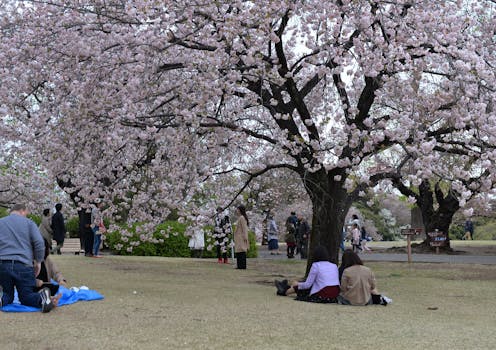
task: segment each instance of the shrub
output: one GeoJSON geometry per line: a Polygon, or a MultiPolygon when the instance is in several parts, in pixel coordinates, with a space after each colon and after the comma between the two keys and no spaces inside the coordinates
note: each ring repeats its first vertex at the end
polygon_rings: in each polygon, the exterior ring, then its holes
{"type": "Polygon", "coordinates": [[[464,226],[463,224],[452,224],[449,228],[449,238],[452,239],[457,240],[462,239],[465,233],[464,226]]]}
{"type": "Polygon", "coordinates": [[[69,234],[69,237],[72,238],[78,238],[79,236],[79,219],[77,216],[69,218],[65,223],[66,229],[66,230],[69,234]]]}
{"type": "Polygon", "coordinates": [[[249,237],[249,245],[250,247],[248,252],[247,253],[247,258],[254,258],[258,257],[258,247],[256,244],[256,236],[254,232],[253,231],[249,231],[248,235],[249,237]]]}
{"type": "MultiPolygon", "coordinates": [[[[106,245],[109,246],[113,253],[119,255],[152,256],[179,257],[191,257],[190,250],[188,246],[189,238],[184,235],[187,225],[174,221],[167,221],[158,226],[151,236],[143,235],[136,233],[137,224],[130,228],[123,225],[123,229],[126,229],[132,233],[129,237],[123,237],[119,231],[108,232],[105,236],[106,245]]],[[[212,229],[211,225],[204,228],[205,236],[205,248],[203,254],[203,258],[216,258],[215,240],[211,235],[212,229]],[[211,246],[211,249],[206,249],[211,246]]],[[[258,249],[256,245],[256,238],[254,233],[249,231],[249,239],[250,249],[247,254],[247,257],[254,258],[258,256],[258,249]]],[[[230,249],[227,256],[231,256],[230,249]]]]}
{"type": "Polygon", "coordinates": [[[9,211],[8,208],[1,207],[0,210],[0,218],[2,218],[9,215],[9,211]]]}
{"type": "Polygon", "coordinates": [[[474,222],[474,235],[473,239],[480,240],[496,240],[496,221],[487,221],[482,224],[483,225],[478,225],[477,226],[478,222],[474,222]]]}
{"type": "Polygon", "coordinates": [[[137,224],[132,227],[121,226],[131,232],[130,237],[123,237],[119,231],[108,232],[105,236],[106,243],[115,254],[123,255],[157,256],[180,257],[190,257],[190,252],[188,246],[188,238],[184,236],[186,225],[175,221],[168,221],[158,226],[152,235],[145,235],[136,233],[137,224]]]}
{"type": "Polygon", "coordinates": [[[33,221],[34,221],[37,226],[39,226],[41,222],[41,216],[36,215],[32,214],[29,214],[27,217],[33,221]]]}

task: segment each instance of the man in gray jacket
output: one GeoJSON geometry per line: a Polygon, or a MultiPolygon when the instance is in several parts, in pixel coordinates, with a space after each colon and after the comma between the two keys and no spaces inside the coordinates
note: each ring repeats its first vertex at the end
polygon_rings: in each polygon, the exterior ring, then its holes
{"type": "Polygon", "coordinates": [[[44,288],[38,292],[33,291],[36,284],[35,278],[40,272],[45,250],[43,239],[35,223],[26,217],[29,212],[24,204],[16,204],[12,208],[9,216],[0,219],[0,307],[12,303],[14,299],[14,287],[17,289],[19,300],[23,305],[35,307],[41,307],[42,312],[49,312],[57,305],[59,297],[51,297],[49,288],[44,288]]]}

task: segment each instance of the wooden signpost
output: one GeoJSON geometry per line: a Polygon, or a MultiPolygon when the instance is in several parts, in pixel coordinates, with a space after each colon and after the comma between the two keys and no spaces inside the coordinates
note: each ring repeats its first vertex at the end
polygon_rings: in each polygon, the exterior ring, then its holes
{"type": "Polygon", "coordinates": [[[436,248],[436,254],[439,254],[439,247],[444,246],[447,244],[447,234],[436,229],[435,232],[429,232],[428,234],[430,237],[430,246],[436,248]]]}
{"type": "Polygon", "coordinates": [[[411,228],[409,229],[403,229],[401,230],[401,234],[406,236],[407,238],[407,247],[408,263],[410,263],[412,262],[411,245],[411,237],[415,235],[417,235],[423,233],[423,229],[421,228],[411,228]]]}

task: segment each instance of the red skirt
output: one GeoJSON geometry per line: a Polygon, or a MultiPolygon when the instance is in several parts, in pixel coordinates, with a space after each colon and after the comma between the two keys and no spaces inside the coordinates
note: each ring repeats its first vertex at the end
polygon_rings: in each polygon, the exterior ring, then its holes
{"type": "Polygon", "coordinates": [[[316,293],[313,295],[317,295],[323,298],[335,298],[339,295],[340,291],[340,287],[338,286],[327,286],[320,290],[316,293]]]}

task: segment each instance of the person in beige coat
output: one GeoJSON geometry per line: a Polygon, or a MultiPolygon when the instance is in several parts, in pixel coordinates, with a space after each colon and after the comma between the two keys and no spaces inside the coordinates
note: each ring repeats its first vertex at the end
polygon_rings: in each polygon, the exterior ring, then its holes
{"type": "Polygon", "coordinates": [[[364,265],[359,256],[351,250],[347,250],[343,253],[342,260],[342,275],[340,283],[341,293],[338,297],[338,302],[343,305],[364,305],[379,304],[385,306],[393,301],[391,299],[378,293],[377,289],[375,276],[372,270],[364,265]]]}
{"type": "Polygon", "coordinates": [[[248,235],[248,228],[249,222],[246,213],[246,209],[243,205],[239,205],[236,210],[236,214],[238,217],[236,224],[236,229],[234,233],[234,247],[237,264],[237,269],[246,269],[246,254],[249,248],[248,235]]]}
{"type": "Polygon", "coordinates": [[[50,209],[44,209],[42,218],[41,222],[39,226],[39,230],[43,237],[49,244],[50,251],[52,248],[53,232],[51,226],[51,220],[50,209]]]}

